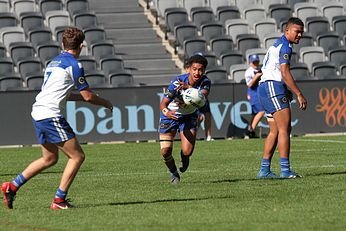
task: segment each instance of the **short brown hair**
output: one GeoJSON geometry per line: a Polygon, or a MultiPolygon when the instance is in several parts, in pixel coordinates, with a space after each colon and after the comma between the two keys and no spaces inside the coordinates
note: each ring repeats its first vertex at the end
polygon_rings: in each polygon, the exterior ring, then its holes
{"type": "Polygon", "coordinates": [[[80,29],[73,27],[69,27],[65,29],[63,33],[63,37],[62,42],[63,40],[63,46],[65,50],[76,50],[79,48],[80,44],[84,42],[85,37],[84,33],[80,29]]]}

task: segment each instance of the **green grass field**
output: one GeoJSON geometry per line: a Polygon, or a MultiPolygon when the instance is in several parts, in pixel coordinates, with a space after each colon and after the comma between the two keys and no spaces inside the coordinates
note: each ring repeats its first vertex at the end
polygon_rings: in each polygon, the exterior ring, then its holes
{"type": "MultiPolygon", "coordinates": [[[[62,154],[57,165],[32,179],[18,192],[13,211],[6,209],[3,202],[0,207],[0,230],[122,230],[255,230],[346,230],[346,140],[344,135],[332,137],[298,137],[292,139],[291,162],[292,169],[303,175],[303,178],[288,180],[255,180],[261,160],[264,139],[238,140],[219,140],[212,142],[198,141],[188,172],[182,174],[182,182],[177,186],[169,184],[169,176],[160,156],[158,143],[95,144],[83,146],[87,157],[69,192],[68,196],[78,208],[62,211],[50,211],[49,206],[54,196],[62,170],[66,162],[66,157],[62,154]]],[[[25,147],[23,148],[6,148],[0,149],[1,168],[0,173],[0,182],[12,180],[29,162],[41,155],[38,147],[25,147]]],[[[276,154],[272,162],[272,169],[279,173],[279,160],[276,154]]],[[[177,161],[180,144],[177,140],[174,147],[174,156],[177,161]]]]}

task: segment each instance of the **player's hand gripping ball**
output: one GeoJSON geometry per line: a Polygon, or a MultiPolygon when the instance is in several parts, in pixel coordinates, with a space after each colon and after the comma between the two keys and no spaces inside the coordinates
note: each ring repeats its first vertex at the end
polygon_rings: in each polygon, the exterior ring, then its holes
{"type": "Polygon", "coordinates": [[[183,91],[182,96],[183,96],[183,100],[186,105],[191,105],[197,108],[200,108],[204,106],[205,104],[206,99],[204,94],[199,90],[195,88],[188,88],[187,90],[183,91]]]}

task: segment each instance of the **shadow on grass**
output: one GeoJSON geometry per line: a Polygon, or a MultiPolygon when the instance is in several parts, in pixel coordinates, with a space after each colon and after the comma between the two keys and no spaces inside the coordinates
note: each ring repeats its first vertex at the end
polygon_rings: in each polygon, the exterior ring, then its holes
{"type": "Polygon", "coordinates": [[[211,197],[191,198],[184,198],[164,199],[159,200],[139,201],[135,201],[121,202],[117,202],[98,204],[93,204],[78,206],[78,208],[101,207],[99,206],[120,206],[135,205],[152,204],[163,203],[180,202],[199,201],[209,200],[213,200],[228,199],[232,198],[232,196],[221,196],[219,197],[211,197]]]}

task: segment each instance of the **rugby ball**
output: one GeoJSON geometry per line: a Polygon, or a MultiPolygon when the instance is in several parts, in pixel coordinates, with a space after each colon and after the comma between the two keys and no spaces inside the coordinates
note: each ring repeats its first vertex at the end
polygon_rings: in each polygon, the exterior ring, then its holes
{"type": "Polygon", "coordinates": [[[206,98],[205,100],[205,95],[199,90],[195,88],[187,88],[182,94],[184,103],[187,105],[191,105],[198,108],[203,107],[205,104],[206,98]]]}

